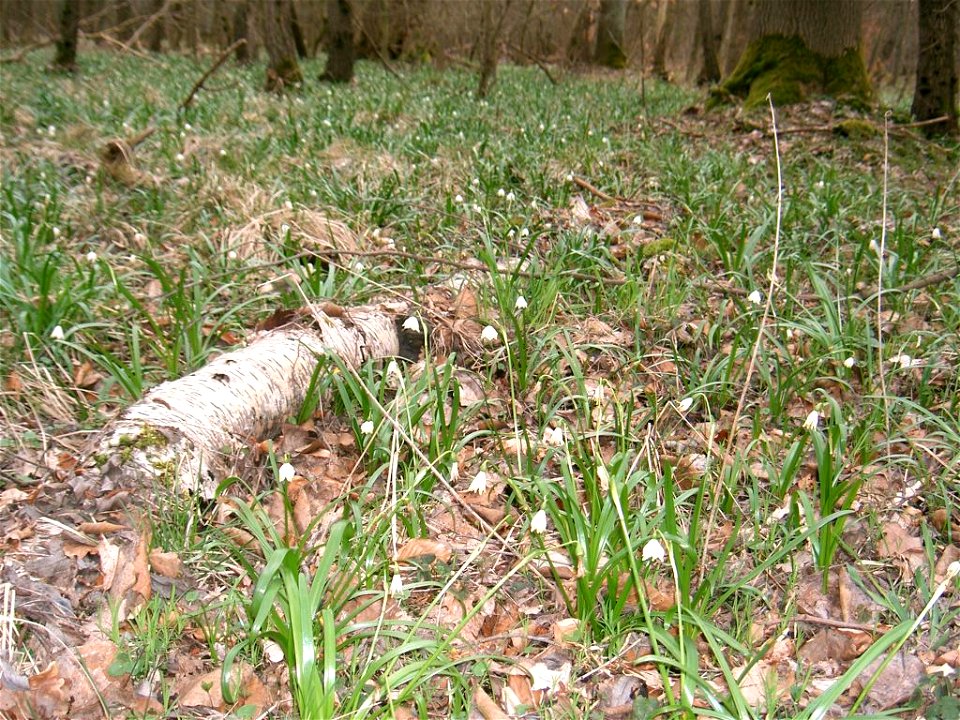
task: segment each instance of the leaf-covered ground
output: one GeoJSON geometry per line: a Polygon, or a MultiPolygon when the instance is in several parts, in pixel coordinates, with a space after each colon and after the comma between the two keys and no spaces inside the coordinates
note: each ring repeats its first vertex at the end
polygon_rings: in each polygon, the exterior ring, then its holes
{"type": "Polygon", "coordinates": [[[42,53],[3,69],[0,295],[2,614],[0,712],[12,717],[719,717],[957,717],[958,611],[960,424],[957,146],[923,140],[896,109],[860,116],[823,102],[778,112],[776,138],[770,114],[702,113],[702,96],[627,74],[567,74],[554,86],[538,68],[503,67],[489,101],[473,99],[476,78],[459,70],[405,67],[400,78],[366,64],[350,88],[309,83],[283,98],[261,92],[262,68],[223,68],[184,111],[177,108],[212,60],[88,52],[75,78],[45,73],[42,53]],[[311,394],[275,437],[240,437],[237,467],[213,501],[169,491],[162,476],[148,495],[90,485],[85,450],[98,429],[159,382],[178,378],[253,338],[280,311],[319,301],[332,310],[392,296],[412,300],[430,339],[417,361],[374,362],[356,371],[324,359],[311,394]]]}

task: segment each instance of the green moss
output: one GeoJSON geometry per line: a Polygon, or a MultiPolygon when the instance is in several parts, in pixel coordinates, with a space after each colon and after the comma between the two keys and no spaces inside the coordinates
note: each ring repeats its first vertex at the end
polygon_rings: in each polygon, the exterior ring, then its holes
{"type": "Polygon", "coordinates": [[[835,128],[834,132],[842,136],[854,139],[865,139],[879,135],[879,129],[871,123],[861,119],[850,118],[838,122],[835,128]]]}
{"type": "Polygon", "coordinates": [[[771,35],[757,39],[748,46],[736,68],[728,79],[712,92],[707,107],[714,107],[736,98],[744,98],[744,105],[749,108],[766,105],[768,94],[777,107],[803,102],[818,94],[824,94],[858,105],[870,103],[871,91],[862,57],[858,50],[852,49],[835,58],[828,58],[810,50],[800,37],[794,36],[771,35]]]}
{"type": "Polygon", "coordinates": [[[656,256],[669,251],[673,249],[676,244],[674,239],[670,237],[666,237],[657,239],[643,245],[642,250],[642,257],[645,259],[656,256]]]}

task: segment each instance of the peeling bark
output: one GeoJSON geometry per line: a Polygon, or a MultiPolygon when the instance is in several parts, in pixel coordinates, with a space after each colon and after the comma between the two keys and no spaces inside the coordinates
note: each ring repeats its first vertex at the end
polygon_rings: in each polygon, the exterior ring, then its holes
{"type": "Polygon", "coordinates": [[[213,498],[218,483],[233,472],[236,460],[253,439],[261,439],[277,432],[285,419],[299,411],[321,356],[335,356],[348,366],[357,367],[368,359],[400,355],[400,340],[397,327],[410,309],[405,302],[351,308],[338,316],[312,308],[310,325],[285,326],[262,334],[246,347],[224,354],[190,375],[157,386],[104,430],[91,456],[96,471],[77,476],[75,490],[80,496],[94,496],[112,505],[136,503],[136,492],[157,485],[170,485],[181,491],[199,492],[205,498],[213,498]]]}

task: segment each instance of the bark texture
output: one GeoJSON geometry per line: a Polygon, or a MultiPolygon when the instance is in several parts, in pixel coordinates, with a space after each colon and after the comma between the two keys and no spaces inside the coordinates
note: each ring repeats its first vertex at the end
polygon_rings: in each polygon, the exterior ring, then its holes
{"type": "Polygon", "coordinates": [[[353,17],[351,3],[347,0],[327,0],[327,28],[326,35],[327,63],[321,79],[325,81],[340,83],[348,83],[352,81],[354,72],[355,52],[353,33],[353,17]]]}
{"type": "Polygon", "coordinates": [[[121,492],[130,496],[128,502],[136,502],[136,492],[159,484],[212,497],[218,483],[231,474],[234,464],[250,440],[272,436],[286,419],[300,409],[321,356],[335,356],[348,366],[359,367],[366,359],[399,355],[400,343],[397,324],[410,309],[405,302],[353,308],[336,317],[315,309],[310,326],[286,326],[265,333],[247,347],[222,355],[192,374],[157,386],[106,429],[91,456],[97,470],[80,476],[80,483],[91,483],[91,487],[77,487],[78,494],[112,497],[121,492]]]}
{"type": "Polygon", "coordinates": [[[288,87],[302,83],[303,77],[298,60],[291,30],[291,17],[289,0],[263,0],[262,8],[263,26],[263,39],[269,58],[266,74],[265,90],[270,91],[281,92],[288,87]]]}
{"type": "Polygon", "coordinates": [[[627,58],[624,41],[627,4],[626,0],[601,0],[596,46],[594,56],[595,62],[607,67],[622,69],[627,65],[627,58]]]}
{"type": "Polygon", "coordinates": [[[698,13],[698,31],[703,58],[698,78],[698,84],[709,84],[721,80],[721,74],[718,57],[719,39],[714,29],[713,15],[711,5],[711,0],[699,0],[698,13]]]}
{"type": "Polygon", "coordinates": [[[79,31],[79,0],[63,0],[60,11],[59,25],[60,37],[56,44],[56,54],[53,65],[55,69],[68,72],[75,72],[77,68],[76,63],[77,48],[79,31]]]}
{"type": "Polygon", "coordinates": [[[744,98],[747,107],[765,104],[768,94],[777,106],[807,101],[813,95],[824,95],[862,106],[868,104],[873,97],[861,49],[861,20],[862,6],[859,0],[757,0],[751,40],[730,77],[712,94],[711,105],[739,97],[744,98]]]}
{"type": "Polygon", "coordinates": [[[955,60],[957,36],[958,0],[919,0],[918,40],[918,57],[915,89],[912,106],[913,115],[920,121],[943,117],[947,118],[946,122],[929,125],[925,128],[929,134],[958,135],[958,74],[955,60]]]}

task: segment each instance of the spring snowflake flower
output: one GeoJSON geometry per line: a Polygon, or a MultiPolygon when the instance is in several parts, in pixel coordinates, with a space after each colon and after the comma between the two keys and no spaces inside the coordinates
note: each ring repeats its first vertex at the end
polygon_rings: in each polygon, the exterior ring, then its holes
{"type": "Polygon", "coordinates": [[[491,325],[486,325],[482,330],[480,338],[482,342],[489,345],[499,342],[499,332],[491,325]]]}
{"type": "Polygon", "coordinates": [[[507,193],[506,198],[507,202],[513,202],[516,197],[515,195],[512,191],[507,193]]]}
{"type": "Polygon", "coordinates": [[[461,194],[457,194],[454,199],[455,203],[460,204],[462,204],[464,200],[463,196],[461,194]]]}
{"type": "Polygon", "coordinates": [[[504,188],[499,188],[497,191],[497,196],[501,198],[503,198],[506,196],[506,192],[504,188]]]}
{"type": "Polygon", "coordinates": [[[689,411],[693,404],[693,398],[689,397],[685,397],[679,402],[677,406],[680,413],[684,414],[689,411]]]}
{"type": "Polygon", "coordinates": [[[234,250],[230,250],[227,254],[228,259],[231,260],[236,260],[238,256],[237,252],[234,250]]]}
{"type": "Polygon", "coordinates": [[[374,430],[374,424],[372,420],[365,420],[360,426],[360,430],[361,434],[366,435],[372,434],[374,430]]]}
{"type": "Polygon", "coordinates": [[[528,303],[523,295],[519,295],[516,299],[514,309],[518,312],[522,311],[528,307],[528,303]]]}
{"type": "Polygon", "coordinates": [[[564,433],[562,427],[558,427],[554,428],[548,428],[544,434],[544,440],[545,444],[555,447],[561,447],[564,443],[564,433]]]}
{"type": "Polygon", "coordinates": [[[475,476],[468,488],[468,492],[474,493],[479,495],[485,493],[487,489],[488,477],[487,473],[481,470],[475,476]]]}
{"type": "Polygon", "coordinates": [[[590,391],[590,398],[595,404],[599,405],[603,403],[606,397],[606,388],[603,382],[599,381],[590,391]]]}
{"type": "Polygon", "coordinates": [[[856,358],[853,356],[848,356],[843,362],[844,367],[848,369],[853,368],[856,364],[856,358]]]}
{"type": "Polygon", "coordinates": [[[225,157],[227,156],[227,152],[225,149],[221,148],[219,152],[220,157],[225,157]]]}
{"type": "Polygon", "coordinates": [[[85,256],[86,261],[90,263],[95,263],[97,260],[97,252],[90,250],[85,256]]]}
{"type": "Polygon", "coordinates": [[[759,305],[763,302],[763,297],[759,290],[753,290],[748,296],[748,301],[755,305],[759,305]]]}
{"type": "Polygon", "coordinates": [[[388,364],[386,370],[386,374],[389,376],[394,376],[398,378],[402,378],[402,372],[399,365],[395,360],[391,360],[388,364]]]}
{"type": "Polygon", "coordinates": [[[809,431],[814,431],[818,428],[821,416],[818,410],[815,409],[810,411],[803,423],[803,428],[809,431]]]}
{"type": "Polygon", "coordinates": [[[525,238],[529,236],[530,232],[528,228],[524,228],[520,230],[520,236],[521,238],[525,238]]]}
{"type": "Polygon", "coordinates": [[[296,474],[294,466],[289,463],[283,463],[278,470],[278,476],[281,482],[290,482],[296,474]]]}
{"type": "Polygon", "coordinates": [[[940,240],[943,236],[939,227],[933,227],[931,234],[932,239],[936,240],[940,240]]]}
{"type": "Polygon", "coordinates": [[[666,560],[667,554],[665,549],[658,539],[654,538],[646,542],[642,550],[642,560],[645,562],[653,562],[662,563],[666,560]]]}
{"type": "Polygon", "coordinates": [[[572,173],[568,173],[565,178],[567,182],[573,182],[574,178],[573,174],[572,173]]]}
{"type": "Polygon", "coordinates": [[[922,365],[923,361],[920,359],[911,357],[909,354],[901,353],[891,358],[891,362],[898,365],[904,369],[908,369],[912,367],[916,367],[922,365]]]}
{"type": "Polygon", "coordinates": [[[530,531],[533,533],[542,534],[546,531],[547,525],[547,517],[544,510],[540,508],[533,516],[530,523],[530,531]]]}
{"type": "Polygon", "coordinates": [[[389,594],[391,597],[395,597],[403,593],[403,585],[402,578],[399,573],[395,573],[390,581],[389,594]]]}
{"type": "Polygon", "coordinates": [[[65,334],[62,326],[58,324],[52,330],[50,334],[51,339],[56,340],[63,340],[65,334]]]}
{"type": "Polygon", "coordinates": [[[179,163],[183,163],[185,159],[185,155],[182,153],[177,153],[175,157],[176,162],[179,163]]]}
{"type": "Polygon", "coordinates": [[[52,229],[52,233],[55,238],[56,238],[60,237],[61,233],[61,231],[59,227],[54,226],[52,229]]]}
{"type": "Polygon", "coordinates": [[[449,478],[451,485],[455,484],[458,480],[460,475],[459,469],[459,465],[457,461],[453,461],[451,465],[450,470],[449,478]]]}
{"type": "Polygon", "coordinates": [[[420,324],[418,320],[415,316],[409,316],[404,322],[402,326],[404,330],[412,331],[416,333],[420,333],[420,324]]]}

